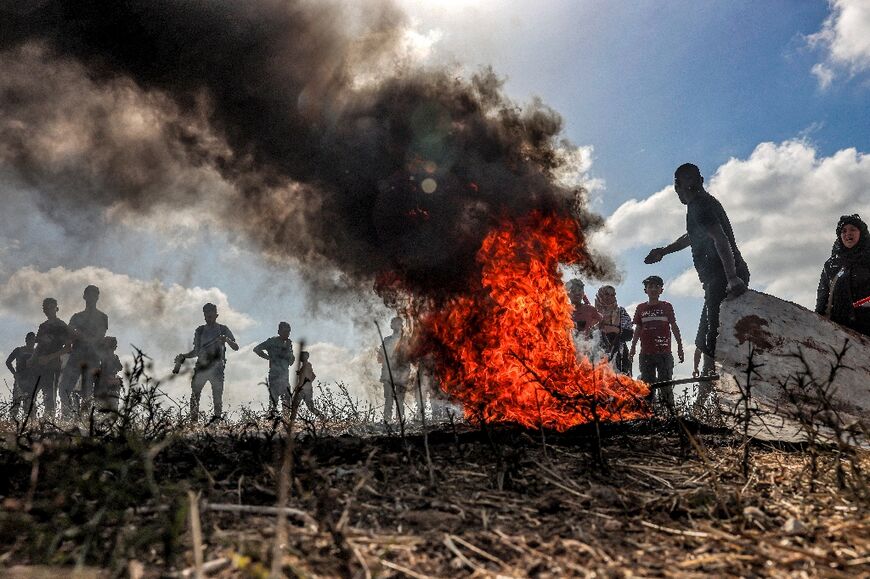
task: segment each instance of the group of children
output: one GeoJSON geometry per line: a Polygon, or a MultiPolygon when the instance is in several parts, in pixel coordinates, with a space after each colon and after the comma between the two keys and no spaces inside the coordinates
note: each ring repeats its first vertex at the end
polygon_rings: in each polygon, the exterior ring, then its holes
{"type": "MultiPolygon", "coordinates": [[[[668,302],[660,299],[664,288],[664,283],[661,277],[652,274],[643,281],[647,301],[638,305],[632,317],[617,301],[615,287],[608,285],[601,287],[596,295],[594,306],[589,303],[583,282],[578,279],[570,280],[567,285],[568,293],[574,307],[575,332],[598,352],[603,353],[616,371],[630,376],[640,341],[639,367],[640,379],[650,384],[672,381],[674,364],[672,349],[672,334],[677,344],[677,355],[680,362],[684,361],[683,343],[672,305],[668,302]]],[[[673,389],[664,385],[659,389],[666,405],[670,408],[674,407],[673,389]]],[[[696,356],[695,369],[697,373],[699,355],[696,356]]]]}

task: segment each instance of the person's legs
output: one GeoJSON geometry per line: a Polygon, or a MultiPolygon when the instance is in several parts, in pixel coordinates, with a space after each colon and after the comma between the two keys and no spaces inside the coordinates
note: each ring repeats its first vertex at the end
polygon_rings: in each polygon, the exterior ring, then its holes
{"type": "Polygon", "coordinates": [[[383,413],[384,417],[384,422],[390,422],[392,419],[392,413],[394,405],[394,401],[393,388],[391,382],[387,380],[382,382],[384,394],[384,409],[383,413]]]}
{"type": "Polygon", "coordinates": [[[213,397],[213,405],[214,409],[213,418],[219,418],[223,416],[222,403],[222,399],[224,387],[224,367],[221,365],[217,365],[211,370],[209,382],[211,382],[213,397]]]}
{"type": "Polygon", "coordinates": [[[22,403],[22,390],[20,381],[16,376],[13,381],[12,398],[12,403],[10,409],[10,417],[13,421],[17,421],[18,417],[19,409],[22,403]]]}
{"type": "Polygon", "coordinates": [[[405,401],[407,390],[407,384],[403,383],[395,383],[396,391],[396,397],[397,417],[400,421],[404,421],[405,419],[404,413],[405,409],[405,401]]]}
{"type": "Polygon", "coordinates": [[[80,402],[81,406],[80,411],[83,416],[88,414],[94,398],[96,382],[98,378],[99,360],[95,359],[82,360],[81,367],[81,397],[80,402]]]}
{"type": "Polygon", "coordinates": [[[315,407],[313,400],[313,384],[309,381],[304,384],[302,388],[302,396],[306,406],[311,413],[319,418],[323,418],[323,414],[315,407]]]}
{"type": "Polygon", "coordinates": [[[59,370],[54,368],[40,368],[38,377],[39,381],[38,386],[38,390],[42,392],[45,411],[43,418],[53,420],[56,418],[56,407],[57,387],[59,370]]]}
{"type": "Polygon", "coordinates": [[[639,356],[639,368],[641,380],[649,384],[657,383],[656,366],[654,356],[650,354],[645,354],[641,353],[639,356]]]}
{"type": "Polygon", "coordinates": [[[279,402],[283,401],[284,406],[289,406],[289,374],[280,372],[280,369],[270,369],[268,380],[268,384],[270,412],[274,414],[277,410],[279,402]]]}
{"type": "Polygon", "coordinates": [[[205,385],[208,380],[208,376],[204,370],[199,369],[195,369],[191,381],[190,417],[190,420],[194,422],[198,421],[199,417],[199,413],[201,393],[205,385]]]}
{"type": "MultiPolygon", "coordinates": [[[[656,362],[656,369],[658,381],[662,382],[673,380],[674,359],[672,353],[665,353],[658,356],[656,362]]],[[[660,389],[662,399],[669,410],[673,412],[675,409],[673,386],[667,386],[660,389]]]]}
{"type": "Polygon", "coordinates": [[[70,419],[79,412],[73,396],[76,384],[82,377],[82,373],[81,360],[78,355],[74,354],[69,357],[66,364],[61,371],[58,384],[58,388],[60,397],[61,415],[63,419],[70,419]]]}

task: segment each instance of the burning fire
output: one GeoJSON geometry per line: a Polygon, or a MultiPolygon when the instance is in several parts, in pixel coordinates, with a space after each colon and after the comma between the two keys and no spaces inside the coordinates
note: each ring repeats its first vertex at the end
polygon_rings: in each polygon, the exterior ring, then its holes
{"type": "Polygon", "coordinates": [[[594,365],[585,357],[578,358],[572,335],[572,306],[568,298],[558,267],[560,263],[572,264],[584,259],[582,236],[576,223],[568,218],[534,213],[520,220],[508,220],[487,235],[477,255],[482,274],[479,287],[420,320],[437,348],[436,369],[446,392],[463,403],[469,419],[502,422],[514,422],[530,427],[546,427],[561,430],[597,419],[604,421],[622,420],[646,416],[649,412],[642,398],[650,392],[644,383],[615,373],[605,361],[594,365]]]}

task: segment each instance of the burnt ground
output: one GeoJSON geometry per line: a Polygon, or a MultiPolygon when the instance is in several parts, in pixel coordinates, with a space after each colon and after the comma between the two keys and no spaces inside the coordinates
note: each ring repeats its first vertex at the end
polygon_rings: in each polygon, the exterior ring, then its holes
{"type": "MultiPolygon", "coordinates": [[[[852,449],[752,443],[744,471],[744,446],[729,432],[687,423],[653,421],[603,426],[599,438],[591,426],[559,434],[502,426],[435,425],[426,440],[422,435],[327,436],[310,422],[294,443],[287,515],[287,539],[280,549],[281,570],[288,576],[433,577],[488,576],[865,576],[870,575],[870,478],[870,454],[852,449]]],[[[15,577],[70,575],[77,565],[80,576],[183,576],[193,576],[195,545],[201,545],[206,574],[219,577],[267,577],[276,540],[276,519],[283,444],[280,425],[249,417],[248,421],[192,430],[169,430],[145,423],[62,431],[45,425],[35,430],[9,428],[0,452],[0,574],[15,577]],[[190,532],[193,519],[200,521],[201,539],[190,532]]]]}

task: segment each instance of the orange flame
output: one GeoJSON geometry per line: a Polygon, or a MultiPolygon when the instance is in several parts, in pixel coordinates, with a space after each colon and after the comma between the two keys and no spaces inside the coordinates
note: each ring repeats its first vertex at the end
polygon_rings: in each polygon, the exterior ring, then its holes
{"type": "Polygon", "coordinates": [[[597,419],[604,421],[624,420],[649,415],[643,398],[650,392],[646,384],[615,373],[605,361],[594,365],[584,357],[578,358],[572,335],[572,306],[568,298],[558,267],[560,263],[575,264],[587,258],[578,224],[570,218],[535,214],[519,220],[509,220],[486,236],[476,257],[482,269],[480,287],[434,312],[422,317],[420,321],[437,346],[436,370],[447,393],[463,403],[468,419],[492,422],[514,422],[530,427],[544,427],[562,430],[597,419]]]}

